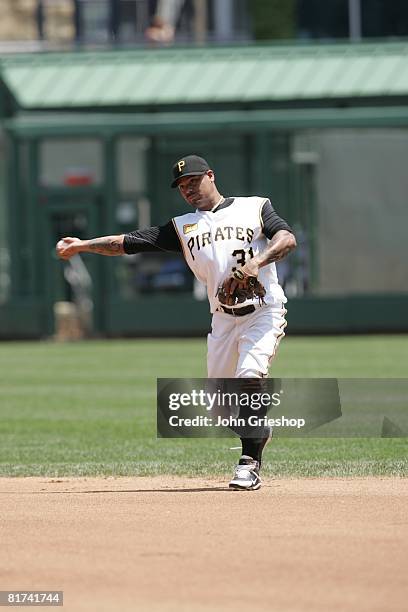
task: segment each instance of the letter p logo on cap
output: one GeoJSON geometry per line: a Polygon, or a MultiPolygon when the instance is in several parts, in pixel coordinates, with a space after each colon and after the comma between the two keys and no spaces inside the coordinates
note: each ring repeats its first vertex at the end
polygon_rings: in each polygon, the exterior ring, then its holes
{"type": "Polygon", "coordinates": [[[173,179],[170,187],[174,188],[178,187],[178,182],[182,177],[189,176],[195,176],[202,175],[208,172],[210,168],[206,160],[196,155],[188,155],[183,158],[174,164],[172,169],[173,179]]]}

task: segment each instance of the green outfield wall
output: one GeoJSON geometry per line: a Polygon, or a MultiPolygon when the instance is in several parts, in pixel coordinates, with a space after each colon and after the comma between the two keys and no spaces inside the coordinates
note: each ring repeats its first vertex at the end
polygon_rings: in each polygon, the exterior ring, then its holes
{"type": "MultiPolygon", "coordinates": [[[[337,298],[294,298],[287,303],[287,334],[343,334],[366,333],[393,333],[408,332],[407,314],[408,310],[408,297],[403,295],[373,296],[366,295],[337,298]]],[[[197,302],[190,298],[179,298],[144,299],[131,303],[110,301],[106,308],[103,331],[94,330],[94,336],[130,337],[202,336],[210,332],[210,316],[206,302],[197,302]]],[[[0,306],[0,338],[7,339],[21,338],[44,339],[53,338],[53,329],[49,325],[49,316],[44,301],[28,299],[19,302],[11,303],[0,306]]]]}
{"type": "MultiPolygon", "coordinates": [[[[55,242],[66,234],[84,238],[125,232],[163,223],[187,210],[177,191],[169,189],[170,169],[175,160],[190,152],[205,156],[215,169],[217,184],[224,195],[262,195],[270,198],[277,211],[291,224],[298,240],[298,249],[278,267],[288,299],[288,333],[408,332],[408,249],[406,240],[408,177],[408,82],[403,75],[389,86],[389,76],[406,62],[406,43],[294,47],[261,45],[248,48],[143,50],[131,52],[47,54],[0,59],[0,338],[51,338],[55,332],[54,303],[79,299],[68,279],[70,268],[55,257],[55,242]],[[195,71],[206,79],[197,78],[187,95],[186,82],[195,71]],[[248,75],[257,75],[254,88],[248,91],[248,75]],[[173,68],[182,65],[175,80],[173,68]],[[136,83],[133,74],[144,75],[136,83]]],[[[210,318],[206,298],[179,256],[146,254],[119,258],[82,256],[84,278],[88,275],[87,299],[93,304],[91,336],[131,336],[202,335],[209,330],[210,318]]]]}

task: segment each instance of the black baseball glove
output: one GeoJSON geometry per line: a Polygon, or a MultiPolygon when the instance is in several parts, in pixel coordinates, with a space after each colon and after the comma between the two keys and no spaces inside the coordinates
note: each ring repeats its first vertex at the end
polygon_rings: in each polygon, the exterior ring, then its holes
{"type": "Polygon", "coordinates": [[[218,289],[217,296],[221,304],[229,307],[233,307],[249,299],[252,300],[257,298],[260,304],[264,302],[264,298],[266,294],[266,290],[260,281],[254,276],[249,275],[239,269],[236,269],[229,278],[226,279],[218,289]]]}

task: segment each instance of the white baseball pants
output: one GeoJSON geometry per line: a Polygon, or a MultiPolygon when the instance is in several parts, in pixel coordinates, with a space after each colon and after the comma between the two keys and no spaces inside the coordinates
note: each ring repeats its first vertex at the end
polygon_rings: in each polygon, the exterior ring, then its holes
{"type": "Polygon", "coordinates": [[[280,341],[284,335],[286,310],[283,303],[277,305],[264,305],[257,307],[254,313],[238,317],[221,312],[214,313],[212,320],[212,330],[207,339],[208,352],[207,361],[208,378],[232,378],[263,377],[267,376],[270,362],[274,358],[280,341]]]}

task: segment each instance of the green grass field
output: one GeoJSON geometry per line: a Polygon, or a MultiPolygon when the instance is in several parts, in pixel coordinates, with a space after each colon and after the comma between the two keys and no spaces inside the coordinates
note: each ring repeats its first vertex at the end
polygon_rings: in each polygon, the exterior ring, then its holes
{"type": "MultiPolygon", "coordinates": [[[[58,344],[49,342],[0,343],[0,476],[44,475],[52,477],[74,475],[146,475],[166,473],[192,475],[229,475],[239,453],[228,448],[239,444],[232,438],[220,439],[170,440],[156,439],[156,377],[205,377],[205,340],[121,340],[58,344]]],[[[286,337],[270,373],[279,377],[359,377],[408,378],[408,336],[286,337]]],[[[325,439],[275,439],[265,450],[264,474],[276,476],[350,476],[383,475],[408,476],[407,442],[405,438],[325,439]]]]}

